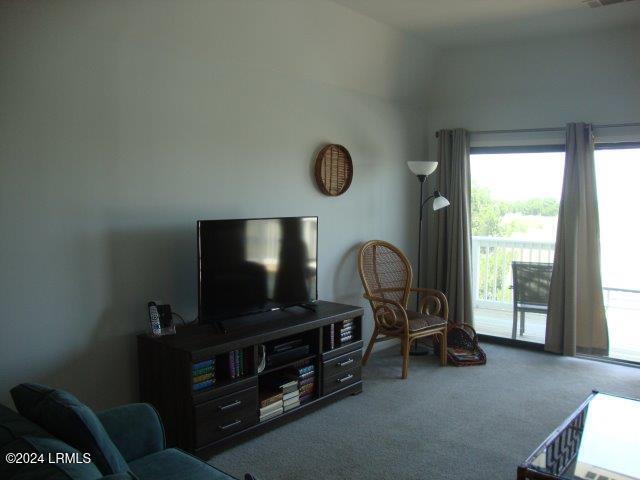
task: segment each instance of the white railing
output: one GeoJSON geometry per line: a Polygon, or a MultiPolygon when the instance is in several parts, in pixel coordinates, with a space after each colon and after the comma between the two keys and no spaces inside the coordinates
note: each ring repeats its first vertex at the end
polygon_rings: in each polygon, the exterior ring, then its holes
{"type": "Polygon", "coordinates": [[[496,237],[472,236],[472,266],[473,280],[472,284],[474,307],[479,308],[512,309],[512,271],[511,262],[516,261],[523,261],[553,263],[555,241],[533,241],[496,237]]]}

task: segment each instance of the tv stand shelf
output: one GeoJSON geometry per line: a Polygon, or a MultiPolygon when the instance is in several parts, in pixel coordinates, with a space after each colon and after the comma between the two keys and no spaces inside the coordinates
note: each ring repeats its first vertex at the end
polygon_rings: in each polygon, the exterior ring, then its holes
{"type": "Polygon", "coordinates": [[[159,412],[165,426],[168,443],[204,457],[303,415],[328,403],[362,391],[361,369],[363,308],[329,302],[317,302],[312,310],[298,307],[239,317],[228,323],[228,331],[224,335],[212,324],[178,327],[176,335],[157,337],[146,334],[138,335],[138,352],[141,401],[153,404],[159,412]],[[266,390],[272,376],[277,376],[301,363],[313,365],[314,376],[312,397],[301,405],[260,423],[260,396],[266,390]],[[309,347],[306,354],[283,361],[281,365],[268,366],[258,373],[260,345],[272,345],[293,340],[309,347]],[[196,370],[214,377],[213,384],[194,392],[192,373],[195,366],[205,366],[205,370],[196,370]],[[231,372],[240,372],[244,374],[232,379],[231,372]],[[235,357],[228,352],[240,351],[235,357]]]}

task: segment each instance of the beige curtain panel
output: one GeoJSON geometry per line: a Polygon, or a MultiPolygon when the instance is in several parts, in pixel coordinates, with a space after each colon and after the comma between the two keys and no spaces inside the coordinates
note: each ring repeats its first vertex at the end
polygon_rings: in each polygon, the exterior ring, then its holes
{"type": "Polygon", "coordinates": [[[437,188],[450,202],[450,207],[436,213],[435,231],[431,234],[435,245],[435,287],[447,295],[450,308],[450,321],[473,324],[473,312],[471,282],[472,277],[471,270],[470,173],[470,154],[469,133],[461,128],[453,130],[440,130],[438,137],[438,171],[437,188]]]}
{"type": "Polygon", "coordinates": [[[546,350],[567,355],[582,353],[596,355],[607,355],[609,347],[607,324],[604,305],[600,266],[600,249],[599,220],[594,157],[594,144],[591,126],[583,123],[572,123],[567,125],[564,177],[560,207],[553,270],[551,281],[545,343],[546,350]]]}

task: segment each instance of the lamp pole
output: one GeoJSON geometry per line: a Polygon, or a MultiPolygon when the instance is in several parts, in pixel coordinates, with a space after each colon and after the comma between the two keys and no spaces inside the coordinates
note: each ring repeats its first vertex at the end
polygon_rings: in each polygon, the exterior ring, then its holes
{"type": "MultiPolygon", "coordinates": [[[[423,199],[423,189],[425,181],[426,181],[427,175],[417,175],[418,179],[420,183],[419,224],[418,238],[417,271],[417,279],[416,283],[418,288],[420,288],[420,284],[421,276],[420,278],[421,266],[421,250],[423,223],[423,208],[424,204],[423,199]]],[[[419,311],[419,303],[420,297],[418,293],[416,293],[416,311],[419,311]]]]}
{"type": "MultiPolygon", "coordinates": [[[[416,285],[420,289],[421,275],[421,265],[422,237],[424,206],[433,198],[433,207],[434,211],[447,207],[449,204],[448,200],[441,195],[439,191],[435,190],[432,195],[424,199],[424,186],[428,175],[432,173],[436,170],[438,164],[434,161],[412,161],[408,163],[409,169],[415,174],[420,184],[419,213],[418,240],[418,252],[417,259],[418,263],[417,270],[417,278],[416,285]]],[[[418,342],[416,341],[413,346],[410,354],[414,356],[428,354],[428,350],[418,350],[418,342]]],[[[416,294],[416,311],[419,312],[420,304],[420,296],[418,291],[416,294]]]]}

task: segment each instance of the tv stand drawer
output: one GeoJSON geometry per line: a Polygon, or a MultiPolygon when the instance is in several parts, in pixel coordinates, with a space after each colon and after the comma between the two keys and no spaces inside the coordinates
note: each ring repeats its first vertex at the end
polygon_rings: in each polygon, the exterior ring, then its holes
{"type": "Polygon", "coordinates": [[[359,366],[339,373],[338,374],[330,377],[325,376],[323,382],[323,395],[327,395],[341,389],[351,385],[361,380],[361,369],[359,366]]]}
{"type": "Polygon", "coordinates": [[[196,446],[201,446],[209,444],[230,434],[248,427],[256,423],[258,418],[258,390],[254,387],[220,397],[195,407],[196,446]]]}
{"type": "Polygon", "coordinates": [[[359,368],[361,364],[362,352],[361,350],[356,350],[323,362],[323,374],[325,378],[333,377],[347,371],[355,368],[359,368]]]}

